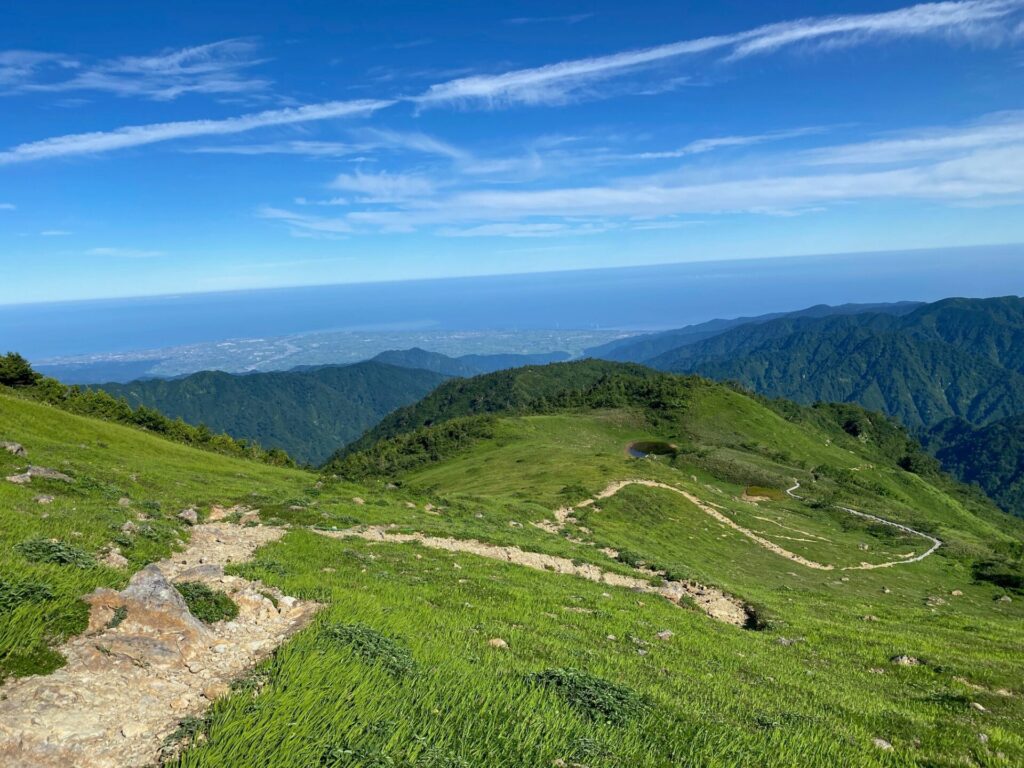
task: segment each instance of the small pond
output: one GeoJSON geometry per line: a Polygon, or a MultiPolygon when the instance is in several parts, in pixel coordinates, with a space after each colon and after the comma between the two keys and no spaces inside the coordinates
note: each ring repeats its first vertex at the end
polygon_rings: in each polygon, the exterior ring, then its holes
{"type": "Polygon", "coordinates": [[[637,441],[627,445],[627,450],[629,455],[636,458],[646,458],[652,456],[675,456],[678,451],[677,447],[670,443],[659,441],[637,441]]]}

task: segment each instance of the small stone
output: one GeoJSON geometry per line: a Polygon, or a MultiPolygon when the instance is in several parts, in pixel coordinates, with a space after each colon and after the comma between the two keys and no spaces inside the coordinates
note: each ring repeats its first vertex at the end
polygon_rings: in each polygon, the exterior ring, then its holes
{"type": "Polygon", "coordinates": [[[499,649],[504,649],[508,648],[508,643],[504,639],[496,637],[497,638],[491,638],[488,642],[488,646],[492,648],[499,649]]]}
{"type": "Polygon", "coordinates": [[[336,569],[335,569],[331,567],[323,567],[320,572],[329,573],[334,573],[336,569]]]}
{"type": "Polygon", "coordinates": [[[33,498],[36,503],[45,505],[52,504],[55,499],[52,495],[39,495],[33,498]]]}
{"type": "Polygon", "coordinates": [[[483,514],[478,512],[479,513],[475,513],[474,517],[477,519],[483,519],[484,515],[483,514]]]}
{"type": "Polygon", "coordinates": [[[261,523],[258,510],[251,510],[245,512],[240,516],[238,521],[239,525],[247,525],[256,524],[261,523]]]}
{"type": "Polygon", "coordinates": [[[69,483],[73,482],[71,477],[61,472],[49,468],[38,466],[29,466],[25,473],[31,477],[36,477],[69,483]]]}
{"type": "Polygon", "coordinates": [[[351,502],[357,505],[363,505],[366,503],[364,499],[360,497],[353,497],[351,502]]]}
{"type": "Polygon", "coordinates": [[[903,654],[892,657],[890,660],[893,663],[900,666],[916,666],[921,664],[921,661],[915,657],[903,654]]]}
{"type": "Polygon", "coordinates": [[[225,644],[218,644],[214,645],[212,649],[213,653],[220,654],[226,653],[230,648],[225,644]]]}
{"type": "Polygon", "coordinates": [[[875,747],[884,751],[890,751],[894,748],[891,743],[884,739],[876,737],[872,742],[875,747]]]}
{"type": "Polygon", "coordinates": [[[27,457],[27,450],[19,443],[7,441],[0,442],[0,447],[12,454],[19,457],[27,457]]]}
{"type": "Polygon", "coordinates": [[[950,595],[955,597],[962,596],[963,592],[958,589],[950,591],[950,595]]]}
{"type": "Polygon", "coordinates": [[[850,581],[849,577],[843,576],[845,577],[841,577],[840,581],[843,582],[848,582],[850,581]]]}
{"type": "Polygon", "coordinates": [[[522,524],[520,522],[512,520],[513,521],[509,521],[509,526],[513,528],[522,528],[522,524]]]}
{"type": "Polygon", "coordinates": [[[127,497],[122,497],[118,499],[118,507],[129,507],[131,504],[131,500],[127,497]]]}
{"type": "Polygon", "coordinates": [[[205,665],[199,661],[191,661],[187,663],[187,667],[192,674],[197,674],[205,670],[205,665]]]}
{"type": "Polygon", "coordinates": [[[453,563],[453,568],[457,570],[461,570],[461,568],[462,568],[460,564],[456,562],[457,563],[453,563]]]}
{"type": "Polygon", "coordinates": [[[970,706],[977,711],[983,713],[988,711],[983,705],[978,702],[970,702],[970,706]]]}
{"type": "Polygon", "coordinates": [[[877,616],[869,614],[862,617],[862,621],[873,622],[878,622],[879,620],[877,616]]]}
{"type": "Polygon", "coordinates": [[[989,739],[988,735],[984,733],[979,733],[978,736],[980,742],[984,744],[988,743],[989,739]]]}
{"type": "Polygon", "coordinates": [[[890,594],[891,592],[891,590],[887,587],[883,587],[881,591],[882,591],[883,594],[890,594]]]}
{"type": "Polygon", "coordinates": [[[675,634],[670,630],[664,630],[657,633],[656,637],[661,640],[666,641],[672,638],[675,634]]]}
{"type": "Polygon", "coordinates": [[[132,534],[136,532],[138,528],[136,524],[132,521],[126,521],[120,528],[121,532],[128,534],[132,534]]]}
{"type": "Polygon", "coordinates": [[[617,639],[616,635],[612,634],[608,634],[606,638],[608,641],[616,641],[617,639]]]}
{"type": "Polygon", "coordinates": [[[188,508],[178,513],[177,517],[189,525],[196,525],[198,522],[198,512],[193,508],[188,508]]]}
{"type": "Polygon", "coordinates": [[[1008,603],[1012,602],[1012,598],[1008,595],[1005,595],[1005,594],[998,598],[998,602],[1007,603],[1008,603]]]}
{"type": "Polygon", "coordinates": [[[404,506],[409,509],[416,509],[416,504],[412,502],[408,501],[406,501],[405,503],[404,501],[404,506]]]}
{"type": "Polygon", "coordinates": [[[229,686],[221,682],[214,682],[203,688],[202,695],[208,700],[212,701],[225,695],[230,691],[229,686]]]}
{"type": "Polygon", "coordinates": [[[102,562],[109,567],[114,568],[125,568],[129,563],[128,559],[122,555],[118,548],[114,547],[107,555],[103,557],[102,562]]]}
{"type": "Polygon", "coordinates": [[[128,722],[123,725],[120,730],[122,737],[129,739],[135,739],[147,735],[148,731],[148,727],[144,724],[135,722],[128,722]]]}

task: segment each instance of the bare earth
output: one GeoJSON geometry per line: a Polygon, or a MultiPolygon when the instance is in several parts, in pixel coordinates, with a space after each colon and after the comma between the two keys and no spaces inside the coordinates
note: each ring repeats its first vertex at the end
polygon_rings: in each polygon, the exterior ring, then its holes
{"type": "Polygon", "coordinates": [[[596,582],[661,596],[677,604],[685,598],[691,600],[713,618],[738,626],[743,626],[749,618],[743,602],[717,589],[689,581],[665,581],[659,586],[651,585],[651,578],[658,575],[653,571],[637,569],[643,577],[632,577],[605,571],[594,565],[582,563],[577,565],[567,558],[525,551],[516,546],[502,546],[486,544],[479,541],[430,536],[420,533],[404,534],[390,531],[384,526],[366,526],[337,531],[316,531],[322,535],[333,538],[358,538],[370,541],[402,543],[414,542],[430,548],[471,554],[539,570],[577,576],[596,582]]]}
{"type": "Polygon", "coordinates": [[[274,592],[250,581],[222,574],[224,564],[248,560],[255,549],[284,535],[284,529],[223,524],[194,526],[187,550],[137,572],[123,592],[101,589],[86,598],[92,606],[89,629],[59,649],[69,663],[50,675],[21,678],[4,684],[0,710],[0,765],[9,768],[105,768],[153,764],[164,741],[182,718],[201,714],[213,700],[229,691],[228,684],[268,655],[286,639],[308,623],[319,606],[275,593],[278,608],[259,591],[274,592]],[[192,616],[171,581],[200,581],[228,593],[240,608],[238,618],[206,626],[192,616]],[[108,628],[117,608],[127,608],[127,615],[117,627],[108,628]]]}

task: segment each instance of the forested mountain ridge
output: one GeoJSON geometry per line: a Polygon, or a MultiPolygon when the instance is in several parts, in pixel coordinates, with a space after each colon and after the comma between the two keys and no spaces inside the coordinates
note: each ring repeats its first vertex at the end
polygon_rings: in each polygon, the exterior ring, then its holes
{"type": "Polygon", "coordinates": [[[116,397],[122,397],[132,405],[143,405],[193,424],[202,423],[214,430],[256,441],[265,447],[283,449],[297,461],[318,464],[341,446],[356,438],[396,408],[416,401],[447,379],[443,374],[367,361],[350,365],[318,367],[278,372],[262,372],[238,375],[215,371],[205,371],[174,379],[151,379],[122,384],[105,384],[97,387],[116,397]]]}
{"type": "Polygon", "coordinates": [[[925,305],[902,317],[875,313],[817,318],[783,318],[761,324],[737,327],[710,339],[664,353],[645,362],[655,368],[676,372],[692,372],[718,379],[733,379],[761,393],[806,402],[820,401],[857,402],[897,417],[912,430],[930,427],[949,417],[960,417],[980,426],[1024,411],[1024,301],[1009,297],[983,300],[951,299],[925,305]]]}
{"type": "Polygon", "coordinates": [[[817,305],[801,310],[730,319],[717,319],[678,329],[620,339],[585,351],[587,356],[623,362],[644,362],[664,353],[717,336],[727,331],[741,326],[760,325],[777,319],[820,318],[835,316],[865,314],[879,314],[900,315],[908,313],[922,305],[918,302],[899,302],[882,304],[871,304],[817,305]]]}
{"type": "Polygon", "coordinates": [[[532,354],[470,354],[454,357],[416,347],[404,350],[389,350],[376,355],[372,360],[390,365],[433,371],[447,376],[470,377],[502,370],[530,365],[542,365],[554,362],[562,362],[569,359],[569,354],[564,352],[556,352],[532,354]]]}
{"type": "MultiPolygon", "coordinates": [[[[929,436],[927,431],[948,420],[981,428],[1024,414],[1024,300],[1012,296],[990,299],[953,298],[921,306],[904,315],[872,313],[814,318],[788,317],[736,327],[714,336],[658,355],[644,362],[660,370],[701,374],[717,380],[734,380],[762,394],[808,403],[819,401],[856,402],[895,417],[925,440],[959,478],[980,484],[1006,508],[1024,515],[1024,504],[1016,491],[1001,487],[1012,476],[1001,469],[987,467],[987,462],[996,458],[985,451],[965,449],[974,443],[968,429],[941,429],[929,436]],[[947,452],[942,450],[944,438],[956,440],[947,452]]],[[[1012,431],[993,431],[1011,440],[1012,431]]]]}

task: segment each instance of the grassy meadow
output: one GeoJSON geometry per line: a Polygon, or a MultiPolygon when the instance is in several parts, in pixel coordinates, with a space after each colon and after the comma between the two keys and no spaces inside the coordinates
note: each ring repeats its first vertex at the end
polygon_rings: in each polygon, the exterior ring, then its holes
{"type": "Polygon", "coordinates": [[[609,408],[497,418],[493,437],[397,477],[355,483],[190,449],[131,428],[99,422],[0,393],[0,439],[20,441],[30,453],[27,460],[0,451],[0,475],[14,474],[30,463],[64,471],[74,482],[33,480],[27,487],[0,482],[0,667],[5,675],[42,673],[63,663],[54,648],[86,624],[82,596],[97,586],[122,587],[132,571],[179,548],[189,535],[179,510],[240,503],[259,508],[264,523],[290,526],[288,534],[231,570],[291,594],[325,603],[316,620],[179,734],[187,747],[174,765],[397,768],[492,766],[1010,766],[1024,764],[1024,596],[974,578],[973,562],[1021,547],[1021,526],[950,483],[902,470],[879,443],[854,437],[813,418],[791,418],[735,391],[710,385],[696,391],[684,414],[652,414],[643,408],[609,408]],[[626,574],[636,562],[720,587],[757,606],[763,630],[739,629],[658,597],[486,559],[403,544],[327,539],[315,530],[364,524],[484,541],[572,558],[626,574]],[[686,490],[743,526],[795,553],[836,568],[812,570],[774,554],[669,490],[632,486],[579,512],[560,536],[529,525],[599,492],[613,480],[652,479],[686,490]],[[925,540],[843,514],[837,503],[907,524],[943,539],[944,547],[923,562],[873,570],[841,570],[863,562],[882,562],[928,548],[925,540]],[[54,538],[76,557],[38,563],[25,543],[54,538]],[[628,456],[627,445],[644,440],[671,442],[679,453],[644,460],[628,456]],[[120,571],[98,564],[104,550],[115,544],[131,563],[120,571]],[[795,478],[806,500],[784,496],[795,478]],[[901,654],[920,660],[914,667],[892,663],[901,654]],[[601,546],[621,551],[618,562],[599,552],[601,546]]]}

